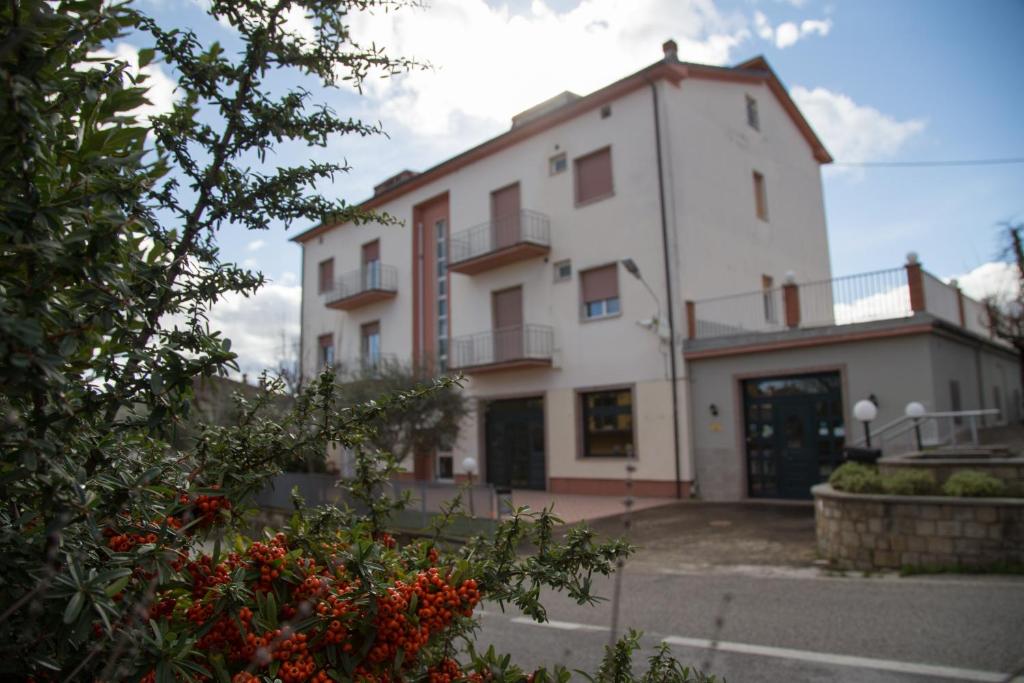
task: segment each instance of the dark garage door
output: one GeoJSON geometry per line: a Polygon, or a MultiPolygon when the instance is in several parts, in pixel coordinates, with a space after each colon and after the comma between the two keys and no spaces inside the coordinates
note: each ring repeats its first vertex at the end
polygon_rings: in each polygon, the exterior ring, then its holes
{"type": "Polygon", "coordinates": [[[486,476],[488,482],[498,486],[545,490],[544,413],[543,398],[536,398],[501,400],[489,402],[485,409],[486,476]]]}
{"type": "Polygon", "coordinates": [[[831,372],[747,380],[743,382],[745,429],[748,475],[748,493],[749,497],[809,499],[812,486],[825,480],[840,461],[845,436],[840,377],[838,372],[831,372]]]}

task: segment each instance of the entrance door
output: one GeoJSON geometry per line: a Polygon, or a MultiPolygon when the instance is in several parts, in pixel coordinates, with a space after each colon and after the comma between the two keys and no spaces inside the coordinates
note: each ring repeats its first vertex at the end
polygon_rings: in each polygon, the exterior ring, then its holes
{"type": "Polygon", "coordinates": [[[808,499],[811,486],[826,480],[841,459],[845,434],[839,373],[818,373],[818,374],[748,380],[743,383],[748,476],[748,494],[752,497],[808,499]]]}
{"type": "Polygon", "coordinates": [[[498,486],[541,490],[545,489],[544,414],[544,398],[501,400],[488,403],[485,410],[486,477],[488,482],[498,486]]]}
{"type": "Polygon", "coordinates": [[[512,288],[492,293],[492,305],[494,345],[494,363],[523,358],[523,323],[522,290],[520,286],[512,288]]]}
{"type": "Polygon", "coordinates": [[[491,193],[491,217],[495,250],[514,245],[520,241],[520,185],[516,183],[491,193]]]}

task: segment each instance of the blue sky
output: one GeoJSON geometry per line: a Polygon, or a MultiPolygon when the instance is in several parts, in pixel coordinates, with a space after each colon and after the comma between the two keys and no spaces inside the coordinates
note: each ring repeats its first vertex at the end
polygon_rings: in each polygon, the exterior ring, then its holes
{"type": "MultiPolygon", "coordinates": [[[[383,122],[391,138],[339,140],[326,150],[286,147],[278,155],[282,164],[312,158],[350,161],[354,171],[322,191],[356,202],[370,195],[374,184],[406,167],[419,171],[507,129],[511,115],[567,88],[584,94],[660,58],[660,43],[671,36],[679,42],[681,59],[728,65],[761,53],[766,56],[838,161],[912,161],[1024,157],[1024,78],[1018,65],[1024,2],[1017,0],[958,1],[804,0],[508,0],[428,0],[429,8],[356,20],[356,34],[386,45],[394,53],[426,59],[436,68],[403,78],[370,82],[363,97],[349,91],[323,91],[321,99],[343,113],[383,122]],[[488,90],[484,83],[505,83],[501,90],[488,90]]],[[[825,195],[833,270],[837,275],[898,266],[908,251],[916,251],[927,269],[942,277],[963,276],[975,287],[989,286],[999,248],[999,221],[1024,221],[1024,164],[957,168],[825,168],[825,195]]],[[[245,349],[248,342],[253,360],[266,358],[272,343],[245,329],[254,312],[288,335],[296,331],[300,250],[288,237],[309,226],[297,225],[288,233],[279,225],[258,235],[230,229],[219,236],[224,257],[262,270],[275,283],[267,295],[223,315],[221,322],[245,349]]],[[[191,26],[205,38],[221,40],[229,50],[237,46],[232,33],[205,16],[195,0],[143,0],[159,20],[191,26]]]]}

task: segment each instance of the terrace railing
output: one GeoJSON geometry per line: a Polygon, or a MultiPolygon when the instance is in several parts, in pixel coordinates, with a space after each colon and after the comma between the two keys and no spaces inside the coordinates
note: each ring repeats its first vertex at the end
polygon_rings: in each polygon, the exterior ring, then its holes
{"type": "Polygon", "coordinates": [[[545,247],[550,246],[550,221],[547,215],[531,210],[523,209],[518,212],[490,220],[452,235],[451,240],[450,260],[453,266],[514,245],[527,243],[545,247]]]}
{"type": "Polygon", "coordinates": [[[378,262],[374,262],[365,267],[345,273],[334,281],[332,288],[327,290],[323,293],[324,301],[328,305],[371,291],[396,292],[398,277],[396,267],[385,265],[378,262]]]}
{"type": "Polygon", "coordinates": [[[452,338],[451,343],[451,367],[458,369],[463,369],[526,360],[551,361],[553,350],[553,329],[547,325],[526,324],[508,327],[452,338]]]}

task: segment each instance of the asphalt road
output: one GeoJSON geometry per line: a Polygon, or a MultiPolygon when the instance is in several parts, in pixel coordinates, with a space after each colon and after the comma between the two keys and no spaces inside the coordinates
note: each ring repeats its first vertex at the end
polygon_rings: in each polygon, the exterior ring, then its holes
{"type": "MultiPolygon", "coordinates": [[[[867,681],[872,682],[971,681],[1000,681],[1024,659],[1024,578],[1003,576],[871,577],[836,577],[815,569],[725,568],[681,572],[626,568],[619,624],[644,631],[644,650],[636,659],[640,663],[659,640],[668,640],[679,659],[737,683],[765,681],[867,681]]],[[[513,611],[503,613],[491,604],[485,607],[477,645],[493,644],[523,664],[560,664],[593,672],[610,637],[611,603],[583,608],[559,596],[546,596],[550,625],[537,625],[513,611]]],[[[600,594],[612,596],[611,581],[599,582],[600,594]]]]}

